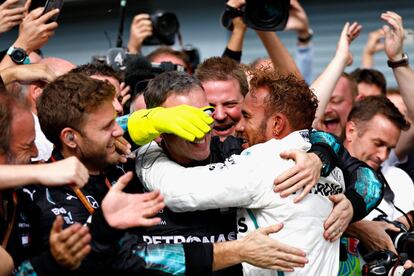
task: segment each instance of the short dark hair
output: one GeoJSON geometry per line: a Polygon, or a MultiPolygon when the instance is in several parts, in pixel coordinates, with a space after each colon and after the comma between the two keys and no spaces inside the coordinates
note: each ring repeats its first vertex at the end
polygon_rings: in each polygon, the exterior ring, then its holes
{"type": "Polygon", "coordinates": [[[170,47],[166,46],[160,46],[148,54],[146,57],[150,62],[152,62],[156,56],[167,54],[171,55],[183,61],[183,62],[186,66],[189,72],[193,71],[192,70],[190,63],[189,57],[188,56],[185,52],[176,50],[170,47]]]}
{"type": "Polygon", "coordinates": [[[266,87],[269,93],[265,100],[265,106],[266,114],[270,116],[278,112],[283,113],[288,119],[291,126],[294,130],[307,129],[311,127],[314,119],[316,110],[318,106],[318,101],[316,97],[304,80],[300,80],[294,74],[285,75],[279,74],[273,68],[254,69],[250,72],[251,76],[250,85],[250,92],[254,98],[257,88],[266,87]]]}
{"type": "MultiPolygon", "coordinates": [[[[410,124],[404,117],[395,105],[386,97],[382,95],[378,96],[369,96],[362,99],[356,102],[351,111],[348,117],[348,121],[352,121],[357,124],[370,121],[374,116],[379,115],[383,115],[389,120],[397,127],[401,130],[409,130],[410,124]]],[[[362,133],[365,131],[362,128],[360,131],[362,133]]]]}
{"type": "Polygon", "coordinates": [[[87,63],[89,64],[84,64],[77,67],[71,70],[70,72],[77,73],[81,73],[87,76],[94,76],[92,75],[105,76],[112,77],[121,82],[123,81],[123,77],[122,74],[116,71],[110,66],[104,63],[87,63]]]}
{"type": "Polygon", "coordinates": [[[13,118],[14,117],[18,116],[24,111],[30,112],[29,104],[26,99],[19,97],[15,94],[9,93],[3,90],[0,93],[0,154],[5,154],[9,152],[10,146],[10,130],[13,118]]]}
{"type": "Polygon", "coordinates": [[[358,84],[362,82],[365,83],[378,86],[380,89],[382,94],[385,95],[386,93],[386,80],[384,76],[380,71],[373,69],[362,69],[358,68],[349,74],[357,81],[358,84]]]}
{"type": "Polygon", "coordinates": [[[240,93],[244,96],[248,93],[249,89],[247,78],[242,66],[234,60],[227,57],[212,57],[203,61],[197,68],[195,72],[196,77],[202,82],[209,81],[225,81],[229,80],[234,79],[239,83],[240,89],[240,93]]]}
{"type": "Polygon", "coordinates": [[[144,92],[144,98],[147,108],[151,108],[160,106],[165,102],[169,95],[174,94],[187,94],[192,88],[197,87],[202,88],[200,81],[195,77],[188,74],[189,73],[174,71],[165,72],[155,77],[154,79],[150,80],[146,89],[144,92]]]}
{"type": "Polygon", "coordinates": [[[59,149],[61,149],[60,133],[66,127],[70,127],[79,131],[82,128],[85,116],[85,112],[93,112],[106,101],[112,101],[114,97],[115,93],[114,87],[106,82],[91,78],[81,73],[76,73],[70,72],[58,78],[54,81],[46,86],[38,100],[37,106],[40,125],[46,137],[59,149]]]}

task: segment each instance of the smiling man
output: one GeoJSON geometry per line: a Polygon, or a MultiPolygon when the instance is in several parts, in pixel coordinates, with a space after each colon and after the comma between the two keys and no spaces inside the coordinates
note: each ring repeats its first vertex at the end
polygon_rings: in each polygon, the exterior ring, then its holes
{"type": "Polygon", "coordinates": [[[345,126],[349,112],[351,111],[355,98],[358,94],[358,90],[356,82],[349,75],[344,73],[340,78],[332,94],[329,102],[322,117],[317,123],[316,128],[323,131],[331,133],[343,139],[345,126]]]}
{"type": "Polygon", "coordinates": [[[222,142],[229,136],[234,135],[236,130],[236,126],[241,117],[241,109],[244,97],[248,91],[248,85],[245,73],[239,64],[230,58],[214,57],[207,59],[197,67],[195,74],[200,81],[206,93],[209,104],[215,108],[213,115],[215,122],[213,129],[213,135],[219,137],[222,142]]]}

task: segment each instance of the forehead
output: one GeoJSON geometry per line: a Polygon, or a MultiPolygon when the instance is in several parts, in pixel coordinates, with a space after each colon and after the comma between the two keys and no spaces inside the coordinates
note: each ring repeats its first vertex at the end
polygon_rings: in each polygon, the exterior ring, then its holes
{"type": "Polygon", "coordinates": [[[341,77],[338,82],[332,94],[331,98],[338,97],[339,97],[352,101],[352,92],[350,87],[349,82],[345,77],[341,77]]]}
{"type": "Polygon", "coordinates": [[[265,108],[264,101],[267,95],[268,95],[268,91],[266,88],[260,87],[256,89],[256,90],[253,95],[250,91],[247,95],[246,94],[243,104],[243,110],[264,110],[265,108]]]}
{"type": "Polygon", "coordinates": [[[20,140],[24,140],[28,142],[30,142],[34,139],[35,135],[34,120],[33,115],[29,112],[21,112],[23,113],[19,113],[15,118],[14,117],[11,123],[10,129],[11,145],[16,139],[20,140]]]}
{"type": "Polygon", "coordinates": [[[392,122],[383,115],[377,114],[369,121],[365,122],[356,127],[364,131],[362,137],[369,139],[377,139],[385,142],[391,146],[395,146],[399,138],[400,134],[400,129],[392,122]]]}
{"type": "Polygon", "coordinates": [[[107,81],[114,86],[116,93],[118,93],[120,89],[120,85],[119,81],[115,78],[114,77],[99,75],[92,75],[91,78],[97,79],[103,81],[107,81]]]}
{"type": "Polygon", "coordinates": [[[243,96],[240,91],[240,86],[237,80],[231,78],[227,80],[215,80],[203,81],[202,84],[206,92],[207,97],[209,101],[222,102],[243,98],[243,96]]]}
{"type": "Polygon", "coordinates": [[[107,100],[104,102],[96,108],[91,112],[87,113],[85,113],[85,118],[83,121],[83,127],[88,126],[85,128],[94,127],[101,127],[101,126],[106,124],[115,118],[116,114],[116,112],[113,106],[112,101],[107,100]]]}
{"type": "Polygon", "coordinates": [[[162,105],[164,107],[172,107],[185,104],[188,105],[200,108],[208,105],[208,103],[205,92],[202,88],[198,86],[193,86],[188,92],[180,94],[174,92],[168,96],[166,100],[162,105]]]}

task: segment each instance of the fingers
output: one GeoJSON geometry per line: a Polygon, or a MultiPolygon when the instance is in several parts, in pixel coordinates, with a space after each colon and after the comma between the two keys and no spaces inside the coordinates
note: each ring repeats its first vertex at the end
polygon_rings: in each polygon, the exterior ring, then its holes
{"type": "Polygon", "coordinates": [[[131,154],[131,146],[128,142],[124,137],[120,136],[115,141],[115,147],[118,153],[122,154],[127,155],[131,154]]]}
{"type": "Polygon", "coordinates": [[[51,233],[60,233],[62,230],[63,222],[63,218],[59,215],[58,215],[53,223],[51,230],[51,233]]]}
{"type": "Polygon", "coordinates": [[[91,238],[91,236],[87,227],[83,226],[78,229],[69,237],[65,243],[65,247],[66,247],[68,252],[72,255],[75,255],[82,247],[90,242],[91,238]]]}
{"type": "MultiPolygon", "coordinates": [[[[45,24],[45,23],[60,12],[60,10],[58,9],[54,9],[49,11],[45,14],[41,15],[38,19],[39,23],[45,24]]],[[[42,7],[42,13],[44,9],[42,7]]],[[[51,24],[55,23],[54,21],[53,23],[49,23],[51,24]]],[[[47,25],[49,25],[48,23],[47,25]]]]}
{"type": "Polygon", "coordinates": [[[121,191],[127,186],[129,182],[132,178],[133,177],[133,173],[129,171],[130,172],[128,172],[120,177],[116,183],[116,184],[111,187],[111,190],[117,191],[121,191]]]}
{"type": "MultiPolygon", "coordinates": [[[[304,188],[300,194],[296,197],[295,198],[293,202],[296,203],[297,203],[304,199],[306,195],[308,195],[313,187],[314,187],[313,183],[311,184],[305,185],[304,188]]],[[[300,187],[304,187],[302,186],[307,183],[309,182],[305,180],[300,181],[302,182],[306,182],[306,183],[298,183],[299,188],[300,187]]]]}
{"type": "Polygon", "coordinates": [[[57,237],[57,240],[60,242],[65,242],[73,236],[82,226],[81,224],[77,223],[76,223],[61,231],[57,237]]]}
{"type": "Polygon", "coordinates": [[[273,233],[277,233],[279,231],[283,228],[283,224],[279,223],[280,224],[277,224],[265,227],[259,228],[259,231],[264,234],[268,235],[273,233]]]}

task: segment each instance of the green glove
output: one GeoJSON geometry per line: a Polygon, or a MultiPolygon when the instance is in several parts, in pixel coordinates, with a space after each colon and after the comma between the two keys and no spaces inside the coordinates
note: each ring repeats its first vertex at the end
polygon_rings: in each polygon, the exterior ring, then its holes
{"type": "Polygon", "coordinates": [[[196,139],[202,139],[211,129],[210,125],[214,122],[213,118],[210,116],[212,107],[198,108],[186,105],[182,105],[169,108],[157,107],[152,109],[135,111],[128,119],[128,131],[132,141],[138,145],[143,145],[149,142],[163,133],[174,134],[184,139],[192,142],[196,139]]]}

